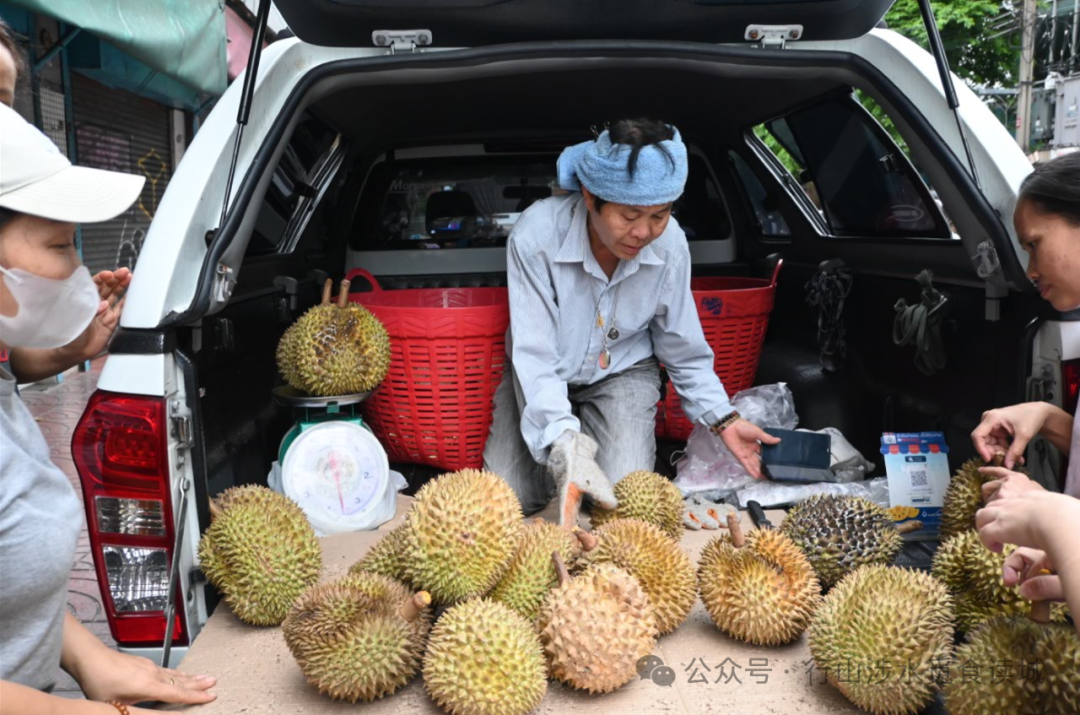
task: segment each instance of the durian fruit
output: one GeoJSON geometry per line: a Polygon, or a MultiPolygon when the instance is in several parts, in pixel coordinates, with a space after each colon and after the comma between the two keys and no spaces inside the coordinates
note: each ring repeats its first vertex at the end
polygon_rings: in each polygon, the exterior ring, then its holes
{"type": "Polygon", "coordinates": [[[549,594],[540,611],[539,621],[541,641],[550,666],[550,672],[555,678],[576,688],[595,693],[611,693],[635,678],[639,659],[651,653],[658,637],[653,610],[648,598],[637,579],[624,570],[610,564],[595,564],[571,580],[559,554],[555,551],[553,559],[561,584],[549,594]]]}
{"type": "Polygon", "coordinates": [[[226,490],[212,506],[213,517],[211,525],[200,539],[198,550],[202,570],[240,620],[253,625],[279,625],[285,618],[291,605],[304,590],[317,582],[322,566],[321,547],[313,529],[300,507],[287,497],[262,486],[245,486],[226,490]]]}
{"type": "Polygon", "coordinates": [[[348,281],[342,282],[337,305],[330,302],[330,280],[324,288],[323,303],[309,310],[288,329],[279,343],[277,354],[279,370],[290,385],[316,396],[333,396],[370,391],[379,385],[387,374],[390,363],[390,341],[385,328],[377,318],[360,305],[348,302],[348,281]]]}
{"type": "Polygon", "coordinates": [[[927,573],[880,565],[864,565],[845,577],[824,598],[809,627],[809,647],[817,668],[826,673],[827,680],[856,705],[876,715],[898,715],[918,712],[933,700],[940,687],[936,679],[947,665],[952,652],[953,636],[951,599],[945,586],[927,573]]]}
{"type": "Polygon", "coordinates": [[[450,604],[487,593],[504,574],[519,544],[523,527],[523,516],[520,502],[511,487],[500,477],[489,472],[466,469],[457,472],[445,474],[425,484],[416,495],[416,501],[407,516],[403,548],[406,578],[415,588],[428,591],[437,604],[450,604]]]}
{"type": "Polygon", "coordinates": [[[590,524],[594,529],[616,519],[624,518],[637,519],[655,525],[676,541],[681,539],[685,528],[683,524],[683,497],[679,489],[668,479],[654,472],[646,471],[635,471],[628,474],[613,486],[618,503],[617,509],[605,510],[598,507],[592,511],[590,524]]]}
{"type": "Polygon", "coordinates": [[[369,549],[365,556],[351,566],[349,570],[349,574],[370,573],[383,575],[408,584],[404,553],[407,524],[402,524],[385,535],[369,549]]]}
{"type": "Polygon", "coordinates": [[[482,598],[474,598],[447,609],[432,628],[423,665],[423,677],[428,693],[438,705],[452,715],[522,715],[531,711],[542,701],[547,689],[546,665],[539,637],[532,624],[503,604],[482,598]]]}
{"type": "Polygon", "coordinates": [[[816,495],[797,504],[790,510],[782,523],[781,528],[807,556],[817,574],[822,587],[827,589],[837,583],[844,575],[865,564],[890,564],[902,546],[900,531],[883,508],[864,498],[832,495],[816,495]]]}
{"type": "MultiPolygon", "coordinates": [[[[1003,563],[1016,546],[1007,545],[1002,553],[995,553],[985,547],[974,530],[968,530],[945,540],[939,547],[934,557],[932,573],[948,587],[954,598],[958,631],[970,632],[982,623],[998,616],[1028,615],[1031,610],[1032,603],[1021,596],[1018,586],[1005,586],[1002,577],[1003,563]]],[[[1063,604],[1055,604],[1052,612],[1053,620],[1064,621],[1066,611],[1063,604]]]]}
{"type": "Polygon", "coordinates": [[[1074,715],[1080,712],[1080,640],[1073,626],[1064,624],[1039,624],[1026,617],[999,617],[984,623],[968,636],[968,641],[958,647],[944,690],[946,707],[951,715],[984,715],[988,713],[1009,713],[1013,715],[1074,715]]]}
{"type": "MultiPolygon", "coordinates": [[[[997,454],[991,462],[986,462],[980,458],[971,459],[964,463],[952,477],[944,498],[939,529],[940,538],[945,539],[975,528],[975,513],[983,506],[982,486],[995,478],[981,473],[977,469],[987,466],[1002,466],[1004,462],[1004,454],[997,454]]],[[[1023,468],[1017,464],[1012,470],[1023,473],[1023,468]]]]}
{"type": "Polygon", "coordinates": [[[625,570],[638,579],[655,610],[658,629],[661,635],[672,632],[686,620],[696,598],[697,580],[693,565],[689,558],[670,537],[654,525],[635,519],[618,519],[604,525],[594,532],[598,542],[596,549],[583,553],[579,563],[581,568],[596,564],[609,563],[625,570]]]}
{"type": "Polygon", "coordinates": [[[363,573],[344,577],[337,581],[312,587],[295,602],[282,626],[286,643],[310,684],[332,698],[351,702],[375,700],[391,693],[406,684],[419,670],[422,654],[431,623],[430,596],[425,592],[413,593],[401,583],[377,574],[363,573]]]}
{"type": "MultiPolygon", "coordinates": [[[[531,622],[535,621],[541,606],[550,591],[560,582],[551,555],[556,551],[566,563],[574,564],[582,551],[582,545],[575,533],[556,524],[538,518],[525,526],[520,544],[506,572],[488,595],[492,600],[501,602],[517,612],[531,622]]],[[[583,535],[587,532],[577,532],[583,535]]]]}
{"type": "Polygon", "coordinates": [[[787,535],[773,529],[756,529],[744,538],[737,515],[730,515],[728,522],[729,534],[712,538],[705,546],[698,563],[698,576],[701,598],[711,618],[722,631],[735,638],[756,645],[773,646],[788,643],[798,638],[806,628],[820,600],[820,586],[813,568],[803,553],[787,535]]]}

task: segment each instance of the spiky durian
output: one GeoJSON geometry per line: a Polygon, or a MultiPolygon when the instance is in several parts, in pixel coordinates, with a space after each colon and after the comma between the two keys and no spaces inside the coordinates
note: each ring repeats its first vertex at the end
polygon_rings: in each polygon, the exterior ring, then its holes
{"type": "Polygon", "coordinates": [[[406,576],[414,587],[428,591],[437,604],[450,604],[487,593],[505,572],[521,538],[523,517],[520,503],[514,492],[502,478],[489,472],[467,469],[445,474],[426,484],[417,493],[415,503],[407,516],[403,550],[406,576]]]}
{"type": "Polygon", "coordinates": [[[980,625],[957,650],[944,690],[946,705],[951,715],[983,715],[987,713],[1009,713],[1017,715],[1074,715],[1080,711],[1080,640],[1073,626],[1064,624],[1039,624],[1025,617],[997,617],[980,625]]]}
{"type": "Polygon", "coordinates": [[[797,639],[806,628],[820,600],[820,587],[815,572],[806,557],[787,535],[772,529],[754,530],[744,539],[737,517],[729,520],[730,535],[714,537],[705,545],[698,563],[699,587],[703,603],[715,624],[728,635],[755,645],[780,645],[797,639]]]}
{"type": "Polygon", "coordinates": [[[383,575],[395,579],[404,583],[408,583],[404,553],[406,536],[405,531],[407,526],[403,524],[383,535],[379,541],[374,544],[364,556],[350,567],[349,573],[371,573],[383,575]]]}
{"type": "MultiPolygon", "coordinates": [[[[993,481],[994,477],[980,473],[979,468],[989,466],[1002,466],[1004,462],[1004,455],[998,454],[990,463],[978,458],[968,460],[953,475],[944,498],[939,533],[941,540],[975,529],[975,514],[983,505],[982,486],[989,482],[993,481]]],[[[1015,465],[1012,470],[1023,473],[1025,469],[1020,465],[1015,465]]]]}
{"type": "Polygon", "coordinates": [[[481,598],[475,598],[449,608],[432,629],[423,665],[424,686],[435,702],[452,715],[523,715],[534,709],[543,698],[547,688],[546,665],[538,634],[529,622],[503,604],[481,598]]]}
{"type": "Polygon", "coordinates": [[[614,485],[614,492],[619,504],[615,510],[606,510],[596,507],[591,514],[591,526],[596,528],[616,519],[625,518],[637,519],[655,525],[676,541],[680,540],[684,532],[683,517],[683,497],[679,489],[668,479],[654,472],[646,471],[635,471],[626,475],[614,485]]]}
{"type": "Polygon", "coordinates": [[[638,659],[651,653],[658,637],[653,610],[648,598],[637,579],[624,570],[610,564],[595,564],[571,580],[561,560],[556,559],[560,583],[549,595],[540,611],[539,622],[541,639],[553,677],[574,687],[594,693],[607,693],[620,688],[636,676],[638,659]]]}
{"type": "Polygon", "coordinates": [[[900,533],[883,508],[864,498],[829,495],[815,495],[793,507],[784,519],[781,528],[807,556],[816,573],[823,588],[831,587],[846,574],[865,564],[890,564],[901,548],[902,542],[900,533]]]}
{"type": "Polygon", "coordinates": [[[638,579],[647,594],[656,614],[657,626],[661,635],[674,630],[686,620],[696,597],[696,576],[693,565],[688,556],[658,527],[636,519],[619,519],[606,524],[595,531],[598,542],[596,549],[583,553],[579,563],[584,567],[594,564],[610,563],[627,571],[638,579]]]}
{"type": "Polygon", "coordinates": [[[328,280],[321,304],[310,309],[284,334],[277,352],[279,369],[290,385],[314,395],[333,396],[371,391],[382,382],[390,366],[390,344],[388,334],[379,320],[361,305],[347,302],[349,281],[342,281],[338,304],[329,303],[330,285],[328,280]]]}
{"type": "Polygon", "coordinates": [[[317,581],[322,567],[321,547],[313,529],[300,507],[287,497],[262,486],[246,486],[227,490],[213,506],[215,513],[211,525],[201,538],[198,550],[202,569],[208,579],[222,594],[235,615],[244,622],[255,625],[278,625],[284,620],[291,605],[302,592],[317,581]]]}
{"type": "Polygon", "coordinates": [[[850,573],[825,596],[809,628],[809,647],[817,668],[825,673],[828,681],[856,705],[877,715],[915,714],[932,701],[940,687],[937,679],[947,666],[952,651],[953,635],[950,597],[945,586],[925,572],[878,565],[865,565],[850,573]]]}
{"type": "Polygon", "coordinates": [[[542,604],[550,591],[558,584],[558,575],[552,560],[552,552],[558,552],[565,562],[571,564],[575,563],[581,551],[581,544],[574,533],[556,524],[537,519],[526,525],[518,548],[506,572],[488,596],[493,600],[503,603],[517,612],[531,622],[535,620],[542,604]]]}
{"type": "MultiPolygon", "coordinates": [[[[934,557],[932,573],[949,588],[955,603],[958,630],[962,632],[972,631],[983,622],[998,616],[1027,615],[1031,610],[1031,602],[1021,596],[1018,586],[1005,586],[1002,577],[1004,560],[1016,547],[1008,544],[1001,554],[993,552],[983,546],[976,531],[968,530],[945,540],[939,547],[934,557]]],[[[1064,605],[1056,604],[1052,611],[1054,620],[1065,620],[1064,605]]]]}
{"type": "Polygon", "coordinates": [[[282,626],[286,643],[310,683],[332,698],[351,702],[375,700],[393,692],[407,683],[419,670],[424,645],[431,624],[430,596],[425,592],[414,594],[401,583],[377,574],[362,573],[347,576],[335,582],[314,586],[303,594],[292,607],[282,626]]]}

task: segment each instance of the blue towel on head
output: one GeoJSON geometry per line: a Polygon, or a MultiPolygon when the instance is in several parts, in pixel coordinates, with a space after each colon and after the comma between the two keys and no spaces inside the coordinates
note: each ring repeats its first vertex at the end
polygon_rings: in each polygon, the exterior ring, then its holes
{"type": "Polygon", "coordinates": [[[674,137],[655,145],[644,146],[639,153],[633,177],[628,173],[628,162],[632,147],[628,144],[612,143],[607,129],[594,141],[588,141],[565,148],[558,160],[557,169],[560,188],[570,191],[580,191],[583,184],[594,195],[609,202],[639,206],[655,206],[675,201],[683,192],[687,176],[687,153],[678,130],[673,128],[674,137]]]}

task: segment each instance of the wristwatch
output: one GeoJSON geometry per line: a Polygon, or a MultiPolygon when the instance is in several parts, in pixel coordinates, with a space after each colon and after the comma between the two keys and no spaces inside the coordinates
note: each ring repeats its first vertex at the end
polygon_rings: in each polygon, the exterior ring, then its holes
{"type": "Polygon", "coordinates": [[[725,429],[729,427],[737,421],[741,419],[741,415],[736,411],[733,411],[719,420],[710,427],[710,431],[719,436],[725,429]]]}

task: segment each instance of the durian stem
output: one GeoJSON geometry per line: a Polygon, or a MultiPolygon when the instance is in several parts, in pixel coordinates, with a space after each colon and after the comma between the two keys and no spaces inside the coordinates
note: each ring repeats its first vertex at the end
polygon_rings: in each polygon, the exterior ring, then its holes
{"type": "Polygon", "coordinates": [[[423,610],[431,604],[431,595],[426,591],[420,591],[404,602],[399,609],[399,614],[407,621],[411,622],[415,620],[423,610]]]}
{"type": "Polygon", "coordinates": [[[348,302],[350,282],[346,279],[341,282],[338,298],[338,308],[344,309],[348,302]]]}
{"type": "Polygon", "coordinates": [[[324,285],[321,304],[326,305],[330,303],[333,285],[332,279],[327,278],[324,285]]]}
{"type": "Polygon", "coordinates": [[[741,527],[741,523],[737,513],[732,512],[727,515],[727,524],[733,545],[737,548],[741,548],[746,544],[746,539],[741,527]]]}
{"type": "Polygon", "coordinates": [[[1032,602],[1029,618],[1036,623],[1045,624],[1050,623],[1050,611],[1051,605],[1049,601],[1042,600],[1032,602]]]}
{"type": "Polygon", "coordinates": [[[580,543],[584,552],[589,552],[595,549],[598,545],[598,538],[594,535],[585,531],[579,527],[575,526],[573,532],[580,543]]]}
{"type": "Polygon", "coordinates": [[[552,558],[560,586],[568,583],[570,579],[569,573],[561,555],[558,551],[553,551],[552,558]]]}
{"type": "Polygon", "coordinates": [[[916,520],[901,524],[896,527],[900,534],[904,534],[920,530],[924,527],[923,522],[916,520]]]}
{"type": "Polygon", "coordinates": [[[219,503],[214,499],[210,497],[209,502],[209,509],[212,521],[223,513],[223,510],[219,503]]]}
{"type": "Polygon", "coordinates": [[[991,462],[992,466],[999,467],[1005,466],[1004,465],[1006,454],[1002,452],[998,452],[993,455],[991,462]]]}

